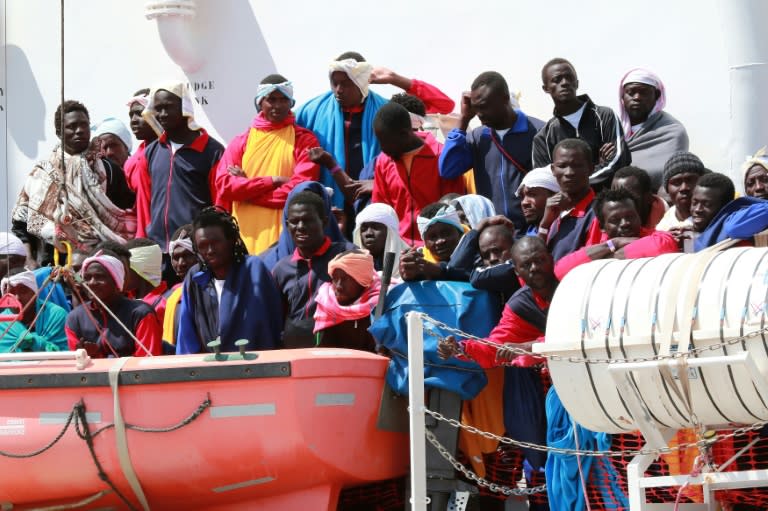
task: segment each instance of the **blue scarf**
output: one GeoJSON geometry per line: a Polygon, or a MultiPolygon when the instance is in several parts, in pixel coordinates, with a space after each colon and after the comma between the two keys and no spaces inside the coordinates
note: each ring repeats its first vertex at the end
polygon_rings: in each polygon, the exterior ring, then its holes
{"type": "MultiPolygon", "coordinates": [[[[333,94],[330,91],[311,100],[300,107],[296,113],[296,120],[297,124],[314,132],[323,148],[332,154],[339,166],[344,169],[346,164],[345,131],[344,114],[333,94]]],[[[370,90],[364,105],[361,130],[363,161],[365,165],[372,160],[380,153],[381,149],[373,129],[373,122],[377,111],[389,101],[370,90]]],[[[344,196],[332,177],[328,169],[321,168],[321,182],[334,190],[333,201],[333,206],[344,209],[344,196]]]]}

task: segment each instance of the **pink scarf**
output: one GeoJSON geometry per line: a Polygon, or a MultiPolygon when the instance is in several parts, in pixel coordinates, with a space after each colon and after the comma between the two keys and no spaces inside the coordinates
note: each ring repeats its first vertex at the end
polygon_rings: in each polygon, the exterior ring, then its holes
{"type": "Polygon", "coordinates": [[[295,117],[292,112],[287,115],[285,119],[278,123],[273,123],[266,118],[263,112],[260,112],[253,120],[251,127],[265,131],[277,130],[289,125],[295,124],[295,117]]]}
{"type": "Polygon", "coordinates": [[[378,299],[381,286],[381,280],[375,273],[372,283],[363,293],[361,297],[353,304],[346,306],[339,305],[334,292],[332,283],[327,282],[320,286],[317,293],[316,300],[317,307],[314,316],[315,322],[314,333],[347,321],[358,320],[370,316],[371,311],[375,308],[378,299]]]}

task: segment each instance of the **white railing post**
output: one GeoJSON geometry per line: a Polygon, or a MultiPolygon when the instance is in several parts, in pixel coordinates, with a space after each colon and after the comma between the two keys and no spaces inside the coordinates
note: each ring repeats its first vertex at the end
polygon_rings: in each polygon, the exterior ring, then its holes
{"type": "Polygon", "coordinates": [[[410,438],[411,505],[412,511],[426,511],[429,500],[426,491],[426,452],[424,398],[423,347],[423,326],[420,314],[409,311],[406,316],[407,324],[408,350],[409,410],[410,438]]]}

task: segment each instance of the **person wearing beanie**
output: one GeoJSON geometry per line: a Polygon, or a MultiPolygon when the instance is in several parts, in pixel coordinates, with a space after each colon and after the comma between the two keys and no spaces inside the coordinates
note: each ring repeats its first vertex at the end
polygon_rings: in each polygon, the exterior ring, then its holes
{"type": "Polygon", "coordinates": [[[664,189],[669,196],[672,205],[656,226],[656,230],[665,231],[671,231],[678,239],[684,230],[690,230],[693,226],[690,216],[692,194],[698,180],[707,170],[701,160],[695,154],[685,151],[681,151],[672,155],[665,164],[662,179],[664,189]]]}
{"type": "Polygon", "coordinates": [[[292,83],[282,75],[272,73],[263,79],[257,88],[254,102],[257,113],[248,129],[230,142],[216,170],[216,204],[228,210],[238,222],[244,243],[250,254],[261,254],[277,241],[281,232],[281,217],[288,195],[299,183],[318,180],[320,167],[309,158],[309,149],[319,145],[317,138],[311,131],[296,125],[296,121],[291,109],[295,103],[292,83]]]}
{"type": "Polygon", "coordinates": [[[98,143],[99,151],[102,156],[107,158],[116,163],[123,169],[132,149],[132,138],[130,132],[124,123],[115,117],[110,117],[105,119],[100,123],[92,127],[92,136],[98,143]]]}
{"type": "Polygon", "coordinates": [[[381,280],[374,267],[373,257],[369,253],[356,249],[337,254],[328,265],[328,272],[332,281],[323,283],[318,290],[316,300],[317,306],[314,316],[314,330],[317,345],[323,347],[336,347],[375,351],[375,342],[369,331],[371,312],[376,306],[381,288],[381,280]]]}

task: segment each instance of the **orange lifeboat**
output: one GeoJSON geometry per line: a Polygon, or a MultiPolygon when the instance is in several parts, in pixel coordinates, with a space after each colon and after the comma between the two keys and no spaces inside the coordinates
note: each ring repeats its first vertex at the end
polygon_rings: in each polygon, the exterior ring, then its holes
{"type": "Polygon", "coordinates": [[[0,509],[191,509],[224,510],[257,509],[291,511],[335,510],[340,489],[403,475],[408,470],[408,435],[376,429],[377,417],[388,359],[364,352],[341,349],[306,349],[273,351],[226,356],[201,355],[93,360],[80,370],[73,361],[51,360],[0,362],[0,509]]]}

